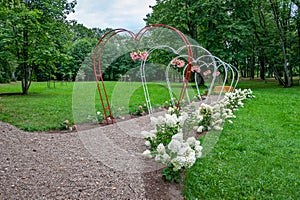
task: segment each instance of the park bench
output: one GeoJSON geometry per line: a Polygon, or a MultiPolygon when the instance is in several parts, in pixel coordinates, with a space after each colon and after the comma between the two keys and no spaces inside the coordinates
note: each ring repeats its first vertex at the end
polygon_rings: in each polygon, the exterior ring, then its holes
{"type": "Polygon", "coordinates": [[[214,89],[214,93],[218,93],[223,92],[223,93],[232,92],[234,88],[231,86],[224,86],[222,91],[222,86],[215,86],[214,89]]]}

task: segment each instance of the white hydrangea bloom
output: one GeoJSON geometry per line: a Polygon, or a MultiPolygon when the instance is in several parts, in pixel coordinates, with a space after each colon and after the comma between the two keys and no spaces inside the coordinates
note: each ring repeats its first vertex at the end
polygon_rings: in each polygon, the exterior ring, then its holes
{"type": "Polygon", "coordinates": [[[189,147],[190,149],[190,145],[186,142],[182,142],[181,145],[182,149],[183,148],[189,147]]]}
{"type": "Polygon", "coordinates": [[[219,119],[215,121],[214,124],[215,125],[222,126],[223,122],[223,120],[221,119],[219,119]]]}
{"type": "Polygon", "coordinates": [[[172,163],[174,167],[173,170],[176,171],[180,170],[183,166],[184,168],[184,164],[186,161],[185,157],[181,156],[178,156],[174,158],[171,160],[171,164],[172,163]]]}
{"type": "Polygon", "coordinates": [[[171,158],[167,153],[166,153],[162,155],[161,158],[163,164],[168,164],[170,162],[171,158]]]}
{"type": "Polygon", "coordinates": [[[161,160],[162,155],[158,154],[155,156],[155,161],[159,163],[163,162],[162,161],[162,158],[161,160]]]}
{"type": "Polygon", "coordinates": [[[168,149],[173,153],[178,153],[181,147],[181,142],[177,140],[173,139],[172,139],[170,143],[168,145],[168,149]]]}
{"type": "Polygon", "coordinates": [[[147,158],[152,158],[151,151],[149,150],[145,150],[142,155],[146,157],[147,158]]]}
{"type": "Polygon", "coordinates": [[[157,146],[157,152],[162,155],[166,153],[164,145],[161,143],[157,146]]]}
{"type": "Polygon", "coordinates": [[[148,147],[152,146],[151,145],[150,141],[146,140],[145,143],[146,146],[148,147]]]}
{"type": "Polygon", "coordinates": [[[203,120],[203,116],[201,115],[197,115],[197,117],[198,121],[202,121],[203,120]]]}
{"type": "Polygon", "coordinates": [[[217,112],[218,113],[214,113],[212,116],[212,118],[219,119],[221,117],[221,113],[217,112]]]}
{"type": "Polygon", "coordinates": [[[171,139],[176,140],[180,142],[183,142],[183,135],[182,131],[179,131],[179,132],[171,137],[173,138],[171,139]]]}
{"type": "Polygon", "coordinates": [[[194,147],[196,142],[196,139],[194,137],[190,137],[187,139],[187,143],[192,147],[194,147]]]}
{"type": "Polygon", "coordinates": [[[186,141],[186,145],[183,145],[180,150],[179,149],[178,155],[183,156],[189,156],[194,150],[190,147],[188,143],[186,141]]]}
{"type": "Polygon", "coordinates": [[[199,145],[201,144],[195,146],[195,154],[196,158],[200,158],[202,155],[202,151],[203,147],[201,146],[199,145]]]}
{"type": "Polygon", "coordinates": [[[167,113],[168,111],[168,114],[174,113],[175,112],[177,108],[171,107],[169,107],[167,113]]]}
{"type": "Polygon", "coordinates": [[[190,151],[188,155],[184,158],[186,158],[186,161],[184,165],[186,168],[189,168],[193,166],[196,160],[196,155],[194,150],[193,150],[191,151],[190,151]]]}
{"type": "Polygon", "coordinates": [[[179,150],[177,154],[181,156],[185,156],[188,155],[191,148],[188,146],[183,147],[183,145],[179,150]]]}
{"type": "Polygon", "coordinates": [[[188,117],[188,113],[184,112],[182,112],[180,116],[178,118],[179,125],[182,127],[183,126],[185,121],[187,120],[189,116],[188,117]]]}
{"type": "Polygon", "coordinates": [[[175,114],[171,115],[169,114],[165,114],[165,122],[167,126],[173,127],[177,124],[178,120],[177,115],[175,114]]]}
{"type": "Polygon", "coordinates": [[[156,137],[156,133],[155,135],[156,132],[154,133],[150,131],[151,132],[146,131],[142,131],[141,133],[144,139],[145,138],[150,138],[148,137],[152,138],[156,137]]]}
{"type": "Polygon", "coordinates": [[[215,130],[223,130],[223,128],[217,125],[213,127],[215,130]]]}
{"type": "Polygon", "coordinates": [[[203,126],[199,126],[197,130],[198,133],[199,131],[199,133],[203,132],[203,128],[205,128],[203,126]]]}
{"type": "Polygon", "coordinates": [[[160,117],[155,118],[157,117],[150,117],[151,125],[157,126],[156,125],[164,124],[165,122],[165,118],[162,116],[158,116],[160,117]]]}
{"type": "Polygon", "coordinates": [[[230,118],[230,117],[227,113],[223,113],[222,116],[222,118],[227,119],[225,118],[230,118]]]}

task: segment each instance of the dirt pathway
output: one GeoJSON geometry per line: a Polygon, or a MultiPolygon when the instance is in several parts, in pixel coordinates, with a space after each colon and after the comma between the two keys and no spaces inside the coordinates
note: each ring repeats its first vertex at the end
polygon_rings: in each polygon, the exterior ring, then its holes
{"type": "Polygon", "coordinates": [[[81,130],[79,125],[79,132],[59,133],[54,133],[40,132],[30,133],[22,131],[6,123],[0,122],[0,199],[156,199],[183,199],[178,185],[170,184],[164,181],[161,177],[161,166],[150,160],[144,158],[140,155],[145,149],[143,140],[139,134],[141,130],[149,130],[153,128],[150,124],[150,118],[146,116],[141,118],[133,119],[128,121],[120,122],[114,125],[99,127],[88,130],[81,130]]]}

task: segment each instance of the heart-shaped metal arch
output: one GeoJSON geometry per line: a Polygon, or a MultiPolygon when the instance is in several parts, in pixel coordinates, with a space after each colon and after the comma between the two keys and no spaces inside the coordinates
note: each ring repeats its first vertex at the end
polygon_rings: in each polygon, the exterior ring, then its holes
{"type": "MultiPolygon", "coordinates": [[[[190,43],[186,36],[180,31],[173,27],[167,25],[161,24],[153,24],[144,27],[136,34],[123,28],[111,30],[104,34],[98,42],[95,48],[94,52],[94,56],[93,63],[95,79],[97,84],[97,88],[98,90],[104,114],[105,119],[107,124],[114,123],[114,119],[112,113],[111,108],[106,90],[101,67],[101,58],[105,47],[108,41],[116,35],[120,33],[126,33],[130,35],[134,41],[139,42],[145,34],[151,29],[159,27],[169,29],[174,32],[180,37],[184,44],[187,51],[188,66],[185,75],[180,95],[178,99],[177,106],[179,106],[181,101],[184,97],[187,85],[190,78],[192,64],[191,63],[191,59],[193,56],[192,50],[190,46],[190,43]]],[[[144,91],[147,91],[147,85],[143,83],[144,91]]],[[[147,96],[147,94],[144,95],[147,96]]]]}

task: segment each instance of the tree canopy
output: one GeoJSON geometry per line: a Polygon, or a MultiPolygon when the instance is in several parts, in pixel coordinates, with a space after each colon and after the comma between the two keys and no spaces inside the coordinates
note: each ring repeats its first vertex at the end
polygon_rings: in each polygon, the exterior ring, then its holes
{"type": "Polygon", "coordinates": [[[157,0],[156,5],[152,7],[153,13],[147,15],[145,21],[149,24],[163,23],[173,26],[197,41],[205,48],[222,59],[238,67],[241,72],[243,77],[249,77],[253,79],[257,75],[262,79],[269,77],[275,77],[284,87],[289,87],[293,85],[293,76],[300,75],[300,57],[299,8],[300,0],[230,0],[226,1],[218,0],[214,1],[204,0],[157,0]]]}

